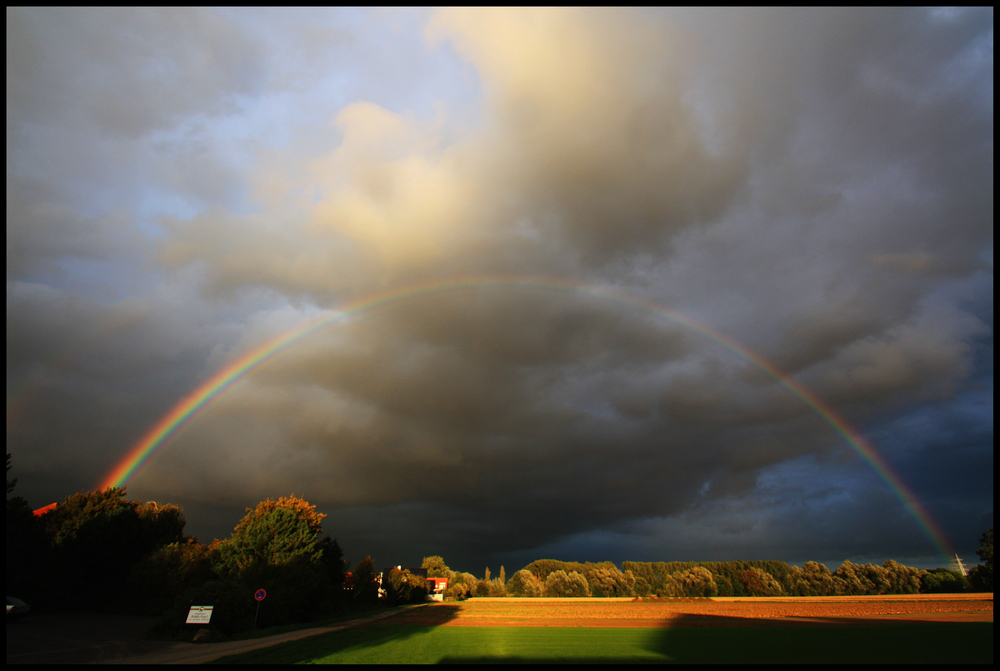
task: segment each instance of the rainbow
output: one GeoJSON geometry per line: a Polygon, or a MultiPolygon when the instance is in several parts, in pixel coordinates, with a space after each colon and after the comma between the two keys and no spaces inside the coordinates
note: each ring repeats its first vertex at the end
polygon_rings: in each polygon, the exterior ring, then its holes
{"type": "Polygon", "coordinates": [[[646,299],[626,294],[604,287],[550,278],[530,277],[476,277],[457,280],[431,281],[376,293],[351,301],[337,310],[326,313],[276,337],[249,351],[230,363],[182,399],[145,434],[112,469],[100,484],[100,489],[125,486],[158,452],[175,435],[202,413],[217,398],[247,374],[314,333],[336,323],[365,312],[420,296],[466,289],[493,288],[516,288],[580,293],[613,300],[651,312],[703,335],[746,360],[775,380],[830,425],[891,489],[945,559],[954,554],[945,536],[907,486],[890,468],[873,447],[830,407],[776,366],[739,343],[707,326],[646,299]]]}

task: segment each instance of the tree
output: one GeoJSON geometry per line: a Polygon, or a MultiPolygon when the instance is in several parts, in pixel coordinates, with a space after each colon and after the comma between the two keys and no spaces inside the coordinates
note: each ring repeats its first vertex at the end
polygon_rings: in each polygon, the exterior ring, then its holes
{"type": "Polygon", "coordinates": [[[812,561],[804,562],[803,567],[793,567],[786,577],[786,591],[790,594],[798,596],[827,596],[836,594],[836,588],[833,575],[825,565],[812,561]]]}
{"type": "Polygon", "coordinates": [[[92,492],[74,494],[42,516],[40,520],[50,545],[47,588],[53,598],[58,594],[61,602],[93,603],[95,599],[107,607],[114,607],[124,594],[128,576],[140,559],[159,547],[183,540],[184,516],[178,507],[128,500],[125,489],[116,487],[92,492]]]}
{"type": "Polygon", "coordinates": [[[980,561],[984,562],[984,565],[988,567],[991,572],[993,568],[993,556],[994,534],[993,527],[984,532],[980,540],[980,547],[976,550],[976,554],[980,557],[980,561]]]}
{"type": "Polygon", "coordinates": [[[343,587],[348,566],[343,558],[343,552],[337,540],[328,535],[318,544],[322,552],[321,564],[325,569],[331,585],[331,595],[334,601],[340,601],[344,593],[343,587]]]}
{"type": "Polygon", "coordinates": [[[456,585],[465,585],[470,596],[474,594],[479,582],[479,581],[473,574],[465,572],[452,572],[450,583],[456,585]]]}
{"type": "MultiPolygon", "coordinates": [[[[170,505],[162,506],[152,503],[128,500],[125,488],[112,487],[104,490],[74,494],[42,516],[42,521],[54,545],[63,546],[99,530],[109,534],[121,532],[128,528],[129,534],[118,537],[114,545],[119,545],[122,540],[128,539],[131,553],[145,554],[150,548],[137,546],[135,532],[144,526],[141,532],[143,544],[150,543],[156,546],[181,540],[185,521],[179,508],[170,505]]],[[[117,553],[123,548],[116,548],[117,553]]]]}
{"type": "MultiPolygon", "coordinates": [[[[647,596],[652,594],[651,588],[645,577],[639,576],[635,577],[634,588],[634,592],[636,596],[647,596]]],[[[627,572],[631,574],[631,571],[627,572]]]]}
{"type": "Polygon", "coordinates": [[[549,559],[534,560],[524,568],[529,571],[537,577],[544,583],[549,574],[557,570],[562,570],[566,572],[573,571],[581,572],[584,568],[582,564],[549,559]]]}
{"type": "Polygon", "coordinates": [[[869,563],[865,563],[861,568],[862,574],[872,586],[872,594],[885,594],[891,592],[891,584],[888,572],[884,567],[869,563]]]}
{"type": "Polygon", "coordinates": [[[457,583],[449,585],[445,592],[445,598],[452,600],[459,601],[467,599],[471,595],[469,586],[464,583],[457,583]]]}
{"type": "Polygon", "coordinates": [[[734,588],[731,579],[725,575],[713,574],[713,578],[716,583],[718,590],[718,596],[734,596],[734,588]]]}
{"type": "Polygon", "coordinates": [[[522,569],[512,576],[507,586],[507,593],[513,596],[526,597],[540,597],[544,589],[544,584],[532,573],[526,569],[522,569]]]}
{"type": "Polygon", "coordinates": [[[385,602],[391,605],[418,603],[425,601],[428,592],[427,587],[427,581],[421,576],[414,575],[407,569],[392,568],[383,578],[383,584],[385,591],[385,602]]]}
{"type": "MultiPolygon", "coordinates": [[[[5,530],[6,542],[6,585],[8,594],[15,594],[36,603],[40,594],[44,593],[45,587],[50,582],[48,574],[49,550],[49,543],[39,518],[33,515],[32,509],[23,497],[10,495],[16,486],[17,478],[7,479],[6,526],[5,530]]],[[[7,473],[11,470],[11,454],[7,452],[7,473]]]]}
{"type": "Polygon", "coordinates": [[[293,494],[288,497],[281,497],[277,500],[268,499],[259,503],[254,509],[246,508],[246,514],[234,530],[235,534],[240,534],[243,527],[253,524],[256,520],[267,516],[279,508],[290,510],[296,517],[305,521],[311,532],[318,535],[322,533],[322,519],[327,515],[315,512],[315,506],[293,494]]]}
{"type": "Polygon", "coordinates": [[[882,567],[885,571],[886,578],[889,584],[888,593],[899,594],[916,594],[920,592],[921,588],[921,577],[927,572],[920,569],[903,565],[893,560],[888,560],[883,563],[882,567]]]}
{"type": "Polygon", "coordinates": [[[682,592],[676,596],[701,597],[712,597],[718,595],[718,588],[715,582],[713,575],[708,569],[698,566],[682,572],[677,572],[671,575],[682,592]]]}
{"type": "Polygon", "coordinates": [[[663,582],[669,574],[664,573],[659,569],[662,563],[654,562],[640,562],[624,561],[622,567],[623,571],[631,572],[635,579],[635,591],[636,595],[641,596],[656,594],[661,587],[663,582]]]}
{"type": "Polygon", "coordinates": [[[369,606],[377,603],[379,585],[377,572],[370,556],[368,556],[355,566],[351,576],[350,585],[354,602],[361,606],[369,606]]]}
{"type": "Polygon", "coordinates": [[[736,573],[748,595],[757,596],[777,596],[783,593],[781,586],[771,574],[758,567],[750,566],[736,573]]]}
{"type": "MultiPolygon", "coordinates": [[[[193,539],[166,547],[148,556],[132,573],[130,584],[139,598],[145,593],[151,600],[165,596],[163,592],[181,592],[161,623],[164,633],[176,633],[189,606],[198,603],[214,604],[212,626],[227,635],[250,628],[254,623],[253,594],[259,588],[267,589],[267,602],[259,613],[258,626],[311,621],[328,614],[346,598],[357,595],[360,603],[373,594],[376,599],[378,586],[368,584],[347,594],[343,588],[345,568],[342,550],[336,540],[327,536],[320,540],[323,516],[308,502],[293,495],[275,500],[268,499],[247,510],[229,538],[216,541],[206,548],[193,539]],[[210,564],[211,578],[204,571],[204,563],[210,564]]],[[[169,508],[150,503],[139,506],[139,513],[155,526],[173,518],[169,508]]],[[[369,559],[364,568],[374,579],[374,568],[369,559]]]]}
{"type": "Polygon", "coordinates": [[[480,582],[474,575],[464,572],[457,572],[449,570],[449,584],[444,597],[456,600],[462,600],[476,595],[480,582]]]}
{"type": "Polygon", "coordinates": [[[506,587],[502,580],[498,577],[489,581],[488,586],[488,597],[502,597],[506,596],[506,587]]]}
{"type": "Polygon", "coordinates": [[[976,551],[982,563],[976,566],[970,571],[969,578],[971,583],[978,591],[993,592],[993,529],[992,527],[983,533],[980,542],[980,546],[976,551]]]}
{"type": "Polygon", "coordinates": [[[623,573],[611,562],[603,562],[597,564],[587,563],[584,575],[588,582],[592,596],[607,597],[620,597],[633,596],[635,592],[636,579],[630,570],[623,573]]]}
{"type": "Polygon", "coordinates": [[[838,595],[875,595],[888,593],[892,586],[889,576],[889,572],[886,568],[867,563],[863,565],[854,564],[846,559],[843,564],[834,572],[834,578],[836,589],[838,595]]]}
{"type": "Polygon", "coordinates": [[[656,597],[678,597],[683,595],[683,589],[675,576],[679,573],[668,575],[665,580],[661,581],[656,593],[656,597]]]}
{"type": "Polygon", "coordinates": [[[866,589],[856,572],[856,565],[849,560],[845,560],[833,573],[834,577],[835,587],[837,595],[861,595],[867,593],[866,589]]]}
{"type": "Polygon", "coordinates": [[[233,574],[245,572],[251,567],[268,565],[275,566],[285,565],[297,560],[309,562],[318,562],[322,555],[316,532],[308,519],[293,507],[269,507],[265,502],[246,516],[236,528],[232,536],[218,545],[217,571],[233,574]]]}
{"type": "Polygon", "coordinates": [[[454,573],[446,564],[441,556],[432,556],[428,557],[424,557],[422,561],[421,567],[428,570],[428,577],[437,577],[448,578],[450,583],[454,573]]]}
{"type": "Polygon", "coordinates": [[[560,569],[552,572],[547,577],[544,584],[544,592],[545,596],[554,597],[590,597],[590,592],[589,585],[583,575],[575,571],[568,573],[560,569]]]}
{"type": "Polygon", "coordinates": [[[320,545],[319,536],[322,532],[322,518],[326,516],[315,511],[315,506],[300,498],[291,495],[277,500],[268,499],[259,503],[256,507],[246,509],[247,513],[236,526],[230,538],[217,544],[216,570],[231,573],[239,573],[256,564],[277,566],[290,563],[300,557],[310,563],[321,562],[324,547],[320,545]]]}
{"type": "MultiPolygon", "coordinates": [[[[9,479],[6,480],[7,492],[8,495],[11,494],[15,487],[17,482],[16,476],[13,480],[9,479]]],[[[6,470],[8,474],[12,467],[11,464],[11,453],[6,453],[6,470]]]]}
{"type": "Polygon", "coordinates": [[[231,590],[235,597],[250,595],[262,586],[268,590],[267,612],[261,614],[260,626],[268,622],[300,622],[319,617],[343,596],[339,581],[343,572],[342,553],[338,545],[328,537],[321,541],[323,515],[316,512],[313,505],[293,495],[275,500],[268,499],[247,510],[229,538],[214,542],[208,551],[214,571],[227,585],[212,587],[217,590],[231,590]]]}

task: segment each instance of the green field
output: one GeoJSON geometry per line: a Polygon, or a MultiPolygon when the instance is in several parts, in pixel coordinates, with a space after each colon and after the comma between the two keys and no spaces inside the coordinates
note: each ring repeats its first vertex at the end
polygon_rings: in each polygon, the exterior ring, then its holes
{"type": "Polygon", "coordinates": [[[626,628],[580,627],[441,627],[410,625],[366,626],[329,633],[221,659],[216,663],[256,664],[271,663],[391,664],[396,663],[912,663],[970,663],[993,664],[993,623],[913,623],[897,625],[847,626],[626,628]]]}

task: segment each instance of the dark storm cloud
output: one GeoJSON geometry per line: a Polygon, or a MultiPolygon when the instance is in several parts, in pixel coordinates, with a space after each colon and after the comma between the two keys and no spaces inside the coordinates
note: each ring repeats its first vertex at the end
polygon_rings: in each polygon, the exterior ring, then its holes
{"type": "Polygon", "coordinates": [[[141,315],[82,370],[67,367],[59,401],[45,401],[9,432],[37,463],[77,449],[51,417],[69,409],[77,436],[94,421],[91,473],[106,469],[174,401],[245,351],[319,313],[382,292],[478,276],[545,277],[615,292],[629,300],[564,285],[463,287],[405,298],[350,316],[286,350],[222,395],[133,482],[134,495],[186,503],[217,520],[221,504],[239,514],[259,499],[296,492],[330,512],[329,531],[383,550],[482,558],[518,552],[605,552],[612,560],[783,556],[793,560],[933,554],[916,523],[822,417],[746,358],[710,335],[713,330],[788,373],[861,431],[871,431],[945,528],[969,532],[955,516],[992,514],[992,487],[980,481],[963,498],[961,476],[992,455],[981,446],[993,423],[961,409],[992,398],[992,11],[983,10],[456,10],[378,15],[316,14],[316,25],[252,13],[193,10],[77,11],[8,9],[8,391],[73,343],[71,323],[90,334],[121,310],[141,315]],[[909,430],[894,419],[927,415],[942,403],[927,449],[894,452],[909,430]],[[955,451],[955,476],[930,483],[931,453],[955,451]],[[368,20],[400,41],[366,43],[368,20]],[[437,519],[431,531],[406,519],[437,519]],[[704,325],[686,329],[671,313],[704,325]]]}

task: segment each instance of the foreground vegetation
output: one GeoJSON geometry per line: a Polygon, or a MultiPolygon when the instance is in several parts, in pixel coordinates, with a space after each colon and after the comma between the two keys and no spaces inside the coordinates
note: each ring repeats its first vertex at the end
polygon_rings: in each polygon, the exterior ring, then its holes
{"type": "MultiPolygon", "coordinates": [[[[127,499],[124,487],[77,494],[37,516],[20,497],[9,497],[15,481],[8,480],[7,523],[7,590],[40,608],[114,611],[163,616],[156,634],[161,637],[191,637],[184,620],[191,605],[214,605],[211,627],[214,638],[232,637],[253,629],[327,621],[380,607],[423,602],[428,592],[425,577],[398,568],[382,576],[369,556],[350,568],[336,539],[323,534],[322,515],[305,500],[292,496],[260,502],[239,521],[230,537],[205,544],[184,534],[185,518],[180,507],[127,499]],[[267,606],[258,610],[252,594],[267,585],[267,606]]],[[[537,560],[507,578],[503,566],[494,578],[487,567],[483,578],[450,569],[441,556],[425,557],[422,566],[428,577],[448,578],[447,599],[460,600],[478,596],[630,597],[651,595],[672,597],[874,594],[992,590],[992,528],[983,537],[980,555],[985,563],[973,570],[973,582],[944,568],[929,572],[888,561],[881,566],[844,563],[834,572],[813,561],[799,567],[776,561],[690,562],[625,562],[621,569],[611,562],[587,563],[537,560]]]]}

